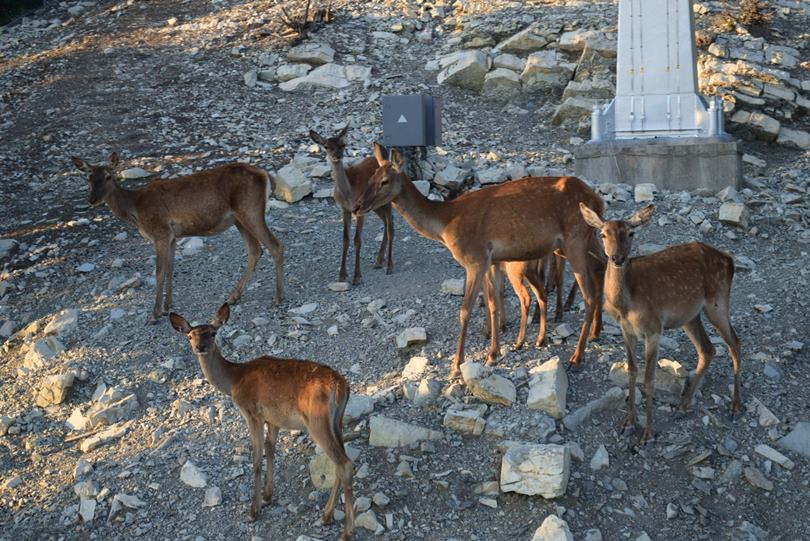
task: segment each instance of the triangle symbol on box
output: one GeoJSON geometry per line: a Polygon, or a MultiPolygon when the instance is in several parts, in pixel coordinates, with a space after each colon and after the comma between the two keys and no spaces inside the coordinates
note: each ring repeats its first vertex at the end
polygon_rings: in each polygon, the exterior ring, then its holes
{"type": "Polygon", "coordinates": [[[401,114],[397,122],[400,123],[406,123],[408,122],[404,114],[401,114]]]}

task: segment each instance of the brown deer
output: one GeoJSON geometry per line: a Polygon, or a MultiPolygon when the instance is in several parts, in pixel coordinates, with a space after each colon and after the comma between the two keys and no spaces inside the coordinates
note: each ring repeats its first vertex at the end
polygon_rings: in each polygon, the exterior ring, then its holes
{"type": "Polygon", "coordinates": [[[345,501],[345,515],[344,530],[341,540],[348,540],[353,532],[352,463],[344,448],[342,432],[343,414],[349,398],[349,388],[345,379],[330,367],[311,361],[262,356],[244,363],[231,363],[222,356],[215,340],[216,331],[229,320],[230,306],[226,303],[219,308],[211,323],[192,327],[181,315],[171,313],[169,317],[174,329],[186,335],[205,377],[212,386],[232,398],[246,420],[251,437],[254,480],[254,491],[248,519],[253,522],[258,516],[263,502],[270,502],[272,497],[273,459],[279,429],[307,430],[312,438],[335,464],[337,475],[322,517],[324,524],[332,521],[338,490],[342,484],[345,501]],[[266,457],[267,474],[262,495],[260,489],[263,449],[266,457]]]}
{"type": "Polygon", "coordinates": [[[116,180],[116,169],[119,161],[118,154],[114,152],[108,164],[92,165],[77,157],[72,158],[74,166],[88,174],[89,193],[88,202],[94,206],[105,203],[117,217],[136,226],[143,237],[154,244],[156,255],[156,296],[154,308],[147,321],[153,324],[172,307],[172,280],[177,237],[208,236],[221,233],[232,225],[236,226],[248,251],[247,267],[228,299],[229,304],[237,301],[250,278],[262,253],[262,245],[271,252],[276,268],[276,286],[275,303],[281,303],[284,297],[283,272],[283,245],[269,230],[265,221],[266,201],[275,184],[273,178],[262,169],[245,164],[230,164],[169,180],[154,180],[140,189],[130,190],[121,188],[116,180]],[[165,298],[161,307],[161,299],[165,284],[165,298]]]}
{"type": "MultiPolygon", "coordinates": [[[[604,251],[609,260],[604,281],[605,308],[620,324],[625,342],[631,391],[635,388],[636,376],[635,349],[639,337],[645,341],[645,364],[646,424],[642,439],[643,443],[653,439],[653,381],[658,358],[658,343],[663,330],[681,327],[698,351],[698,362],[696,371],[682,397],[680,409],[684,411],[689,408],[696,389],[714,354],[714,349],[700,319],[703,312],[729,347],[733,367],[734,389],[730,409],[733,416],[741,411],[740,386],[740,343],[729,319],[730,295],[735,264],[731,256],[704,243],[694,242],[672,246],[651,254],[630,258],[634,229],[650,220],[655,205],[644,207],[625,220],[604,221],[590,208],[580,205],[582,215],[588,224],[598,229],[603,240],[604,251]]],[[[622,428],[632,430],[636,425],[635,394],[630,391],[628,412],[622,428]]]]}
{"type": "MultiPolygon", "coordinates": [[[[347,269],[346,269],[352,214],[354,210],[356,197],[364,192],[369,181],[378,167],[377,159],[369,156],[353,166],[346,168],[342,162],[346,141],[346,136],[349,126],[347,125],[333,137],[324,138],[312,129],[309,133],[310,139],[323,147],[332,170],[332,177],[335,182],[334,199],[342,209],[343,227],[343,248],[338,281],[347,281],[347,269]]],[[[387,260],[386,273],[391,274],[393,269],[392,250],[394,228],[391,204],[373,210],[384,223],[384,232],[374,267],[379,269],[383,263],[386,246],[387,248],[387,260]]],[[[356,215],[354,243],[355,253],[355,265],[352,283],[357,285],[361,280],[360,261],[364,216],[356,215]]]]}
{"type": "MultiPolygon", "coordinates": [[[[465,291],[460,311],[460,333],[450,377],[456,376],[464,359],[464,342],[470,312],[486,274],[493,263],[504,261],[523,261],[543,258],[559,245],[571,264],[575,276],[584,294],[587,312],[575,351],[569,360],[574,367],[580,363],[591,326],[601,303],[601,284],[588,255],[589,250],[598,250],[593,229],[587,225],[577,211],[579,202],[584,202],[601,214],[604,204],[600,197],[582,181],[573,177],[525,178],[467,193],[449,202],[432,201],[421,194],[404,171],[404,159],[398,151],[392,151],[390,162],[384,158],[381,147],[375,143],[373,151],[380,165],[363,195],[358,199],[356,211],[361,214],[390,203],[419,234],[443,244],[466,271],[465,291]]],[[[498,326],[494,325],[491,332],[496,342],[498,326]]],[[[491,350],[487,363],[494,363],[494,354],[491,350]]]]}

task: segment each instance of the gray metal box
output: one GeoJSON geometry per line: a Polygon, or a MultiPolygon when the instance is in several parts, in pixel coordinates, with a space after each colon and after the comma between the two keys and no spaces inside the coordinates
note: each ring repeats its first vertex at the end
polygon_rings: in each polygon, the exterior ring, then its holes
{"type": "Polygon", "coordinates": [[[383,144],[389,147],[427,146],[441,145],[441,114],[442,104],[441,99],[422,94],[394,95],[382,97],[383,117],[383,144]]]}

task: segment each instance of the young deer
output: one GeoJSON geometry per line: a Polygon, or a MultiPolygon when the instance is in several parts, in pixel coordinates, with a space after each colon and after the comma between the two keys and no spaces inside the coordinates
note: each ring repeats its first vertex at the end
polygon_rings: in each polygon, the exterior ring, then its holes
{"type": "MultiPolygon", "coordinates": [[[[466,270],[465,292],[460,311],[460,333],[450,377],[456,376],[464,359],[464,343],[470,311],[486,274],[493,263],[505,261],[523,261],[543,258],[559,245],[569,261],[585,298],[587,312],[575,351],[570,360],[571,365],[579,365],[591,327],[601,304],[601,279],[590,262],[589,251],[597,248],[593,229],[586,224],[577,210],[580,201],[600,212],[604,209],[602,199],[582,181],[573,177],[525,178],[467,193],[449,202],[431,201],[421,194],[404,171],[404,159],[398,151],[392,151],[391,162],[383,158],[381,146],[374,144],[374,153],[380,165],[357,203],[355,211],[361,214],[390,203],[419,234],[443,244],[466,270]]],[[[493,363],[498,347],[490,349],[487,362],[493,363]]],[[[493,344],[497,344],[497,324],[492,328],[493,344]]]]}
{"type": "MultiPolygon", "coordinates": [[[[584,205],[580,205],[582,215],[589,225],[599,229],[609,261],[605,276],[605,308],[620,324],[625,341],[630,389],[634,389],[636,380],[635,347],[639,337],[645,341],[645,364],[646,424],[642,439],[643,443],[653,439],[653,381],[658,358],[659,337],[665,329],[681,327],[698,351],[698,362],[695,374],[684,393],[680,405],[681,411],[689,408],[695,391],[714,354],[714,349],[701,322],[702,311],[729,347],[733,367],[734,389],[730,409],[733,416],[741,411],[740,386],[740,343],[729,319],[730,297],[735,262],[729,255],[703,243],[695,242],[676,245],[648,255],[629,258],[634,229],[650,220],[655,205],[650,205],[638,211],[626,220],[603,221],[597,213],[584,205]]],[[[625,430],[633,430],[636,419],[634,393],[630,392],[628,412],[623,425],[625,430]]]]}
{"type": "MultiPolygon", "coordinates": [[[[356,197],[364,192],[369,181],[378,167],[376,158],[369,157],[348,168],[344,167],[342,160],[344,152],[348,125],[333,137],[325,139],[312,129],[309,133],[310,138],[324,148],[332,169],[332,177],[335,182],[334,199],[342,209],[343,227],[343,248],[338,281],[346,281],[347,275],[346,267],[352,216],[356,197]]],[[[392,250],[394,231],[393,219],[390,203],[373,210],[384,223],[384,232],[374,267],[379,269],[383,263],[386,246],[387,248],[387,260],[386,273],[391,274],[393,269],[392,250]]],[[[355,264],[352,284],[361,282],[360,259],[364,216],[356,215],[356,221],[354,242],[355,254],[355,264]]]]}
{"type": "Polygon", "coordinates": [[[535,344],[538,348],[543,344],[545,339],[547,308],[547,294],[545,284],[545,259],[537,259],[525,261],[507,261],[493,264],[484,282],[485,292],[485,297],[494,301],[488,308],[488,316],[485,320],[485,333],[487,337],[491,337],[491,327],[498,325],[501,332],[506,329],[506,318],[504,304],[504,298],[503,275],[505,274],[520,302],[521,316],[518,333],[514,346],[515,350],[523,347],[529,311],[532,302],[530,288],[538,303],[539,325],[538,335],[535,344]],[[525,285],[524,280],[529,283],[529,287],[525,285]]]}
{"type": "Polygon", "coordinates": [[[191,236],[207,236],[221,233],[233,224],[238,229],[248,252],[247,267],[227,301],[236,303],[250,278],[262,253],[262,245],[271,252],[276,268],[276,303],[282,302],[284,296],[283,277],[283,245],[269,230],[265,221],[265,211],[268,191],[274,188],[274,179],[262,169],[245,164],[230,164],[170,180],[155,180],[140,189],[130,190],[121,188],[115,178],[119,154],[113,153],[108,164],[92,166],[78,157],[72,157],[74,165],[80,170],[88,173],[89,203],[94,206],[104,202],[117,217],[136,226],[143,237],[154,244],[156,255],[156,296],[154,308],[147,321],[153,324],[172,307],[172,279],[177,238],[191,236]],[[165,298],[161,307],[161,299],[165,284],[165,298]]]}
{"type": "Polygon", "coordinates": [[[255,521],[261,509],[260,488],[263,448],[266,457],[267,474],[262,495],[264,502],[270,502],[272,495],[273,457],[279,429],[307,430],[312,438],[336,465],[337,476],[323,514],[323,523],[332,521],[339,485],[343,487],[345,502],[345,517],[344,530],[341,540],[348,540],[353,530],[352,463],[345,451],[342,433],[343,414],[349,397],[349,388],[345,379],[335,370],[316,362],[263,356],[244,363],[231,363],[222,356],[215,341],[216,332],[228,319],[230,314],[229,305],[224,303],[209,324],[191,327],[183,317],[174,313],[170,313],[170,321],[174,329],[186,335],[205,377],[212,386],[232,398],[246,420],[251,437],[254,479],[254,492],[248,520],[255,521]]]}

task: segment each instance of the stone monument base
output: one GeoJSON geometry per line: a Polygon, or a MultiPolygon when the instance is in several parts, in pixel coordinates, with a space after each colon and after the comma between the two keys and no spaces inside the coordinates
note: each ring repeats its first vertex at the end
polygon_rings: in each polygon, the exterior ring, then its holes
{"type": "Polygon", "coordinates": [[[742,177],[741,150],[737,141],[728,135],[716,137],[621,139],[588,143],[575,150],[575,171],[577,175],[594,182],[626,183],[632,185],[643,183],[654,183],[659,189],[672,190],[689,190],[706,189],[717,192],[728,186],[738,188],[742,177]]]}

